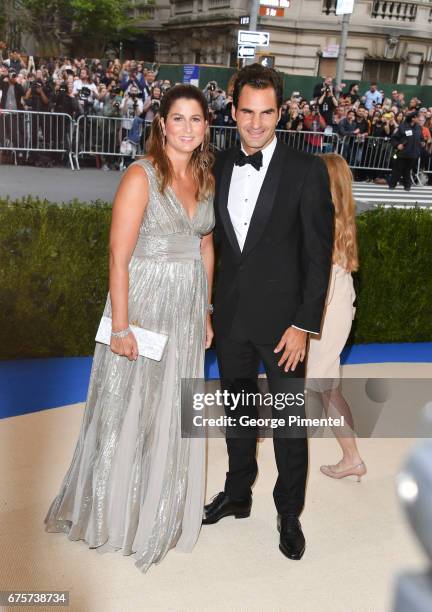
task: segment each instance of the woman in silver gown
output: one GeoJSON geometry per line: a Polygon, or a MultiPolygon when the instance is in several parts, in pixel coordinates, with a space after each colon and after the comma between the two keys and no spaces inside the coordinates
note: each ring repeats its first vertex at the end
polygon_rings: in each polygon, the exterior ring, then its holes
{"type": "Polygon", "coordinates": [[[209,306],[214,260],[212,237],[214,186],[209,148],[208,107],[203,94],[192,85],[178,85],[167,92],[162,102],[159,115],[154,119],[147,158],[132,163],[121,182],[114,201],[110,240],[110,288],[103,315],[113,317],[111,345],[96,344],[88,394],[79,437],[69,469],[45,519],[46,531],[66,533],[70,540],[83,540],[100,552],[121,550],[123,555],[133,555],[137,567],[143,572],[163,558],[169,549],[191,551],[197,539],[201,524],[205,484],[204,463],[205,439],[181,438],[180,392],[182,378],[204,378],[204,352],[212,340],[209,306]],[[138,355],[137,344],[129,323],[169,336],[161,362],[138,355]]]}

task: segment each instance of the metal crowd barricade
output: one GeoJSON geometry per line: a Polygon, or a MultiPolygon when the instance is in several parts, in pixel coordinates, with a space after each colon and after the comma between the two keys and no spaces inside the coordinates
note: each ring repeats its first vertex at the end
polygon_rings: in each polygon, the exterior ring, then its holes
{"type": "Polygon", "coordinates": [[[337,152],[339,145],[339,138],[337,134],[333,133],[306,131],[284,130],[276,130],[276,133],[280,141],[297,150],[300,150],[311,153],[320,153],[337,152]]]}
{"type": "Polygon", "coordinates": [[[426,174],[432,174],[432,150],[425,150],[421,156],[418,161],[417,168],[417,176],[422,172],[426,174]]]}
{"type": "Polygon", "coordinates": [[[369,136],[363,137],[355,135],[347,135],[342,138],[340,146],[339,152],[346,160],[351,169],[390,171],[394,149],[390,141],[390,137],[377,137],[369,136]]]}
{"type": "Polygon", "coordinates": [[[67,154],[70,165],[74,170],[72,150],[73,121],[69,114],[61,113],[1,109],[0,114],[0,150],[13,152],[15,164],[17,163],[17,152],[25,154],[27,160],[31,153],[50,153],[67,154]]]}
{"type": "Polygon", "coordinates": [[[98,156],[102,159],[115,157],[120,158],[120,168],[123,169],[125,158],[133,159],[138,155],[143,155],[146,147],[146,142],[149,132],[149,124],[143,120],[138,118],[136,120],[124,117],[109,117],[94,115],[81,115],[76,122],[75,143],[75,162],[79,170],[79,157],[85,155],[98,156]]]}
{"type": "MultiPolygon", "coordinates": [[[[298,131],[276,130],[276,134],[280,141],[296,149],[314,153],[337,152],[339,145],[339,139],[337,134],[332,133],[305,131],[298,131]]],[[[219,126],[211,125],[210,130],[211,137],[210,142],[211,146],[214,151],[224,150],[240,143],[238,132],[236,126],[219,126]]]]}
{"type": "Polygon", "coordinates": [[[213,151],[219,151],[227,149],[236,145],[240,143],[238,132],[236,126],[222,126],[210,125],[210,146],[213,151]]]}

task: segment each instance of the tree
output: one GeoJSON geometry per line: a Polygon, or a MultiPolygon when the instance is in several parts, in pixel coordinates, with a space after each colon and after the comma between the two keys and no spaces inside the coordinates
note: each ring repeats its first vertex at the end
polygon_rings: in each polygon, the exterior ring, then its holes
{"type": "Polygon", "coordinates": [[[103,56],[107,46],[125,36],[131,35],[135,30],[128,14],[130,0],[13,0],[19,9],[19,18],[23,30],[31,34],[38,43],[38,55],[58,55],[64,53],[70,53],[93,56],[103,56]]]}

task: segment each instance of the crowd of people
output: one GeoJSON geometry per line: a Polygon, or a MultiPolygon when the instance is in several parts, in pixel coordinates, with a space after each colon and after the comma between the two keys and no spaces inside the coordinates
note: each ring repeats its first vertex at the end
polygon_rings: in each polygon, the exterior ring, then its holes
{"type": "MultiPolygon", "coordinates": [[[[419,136],[410,153],[410,167],[414,167],[420,158],[422,168],[430,171],[432,167],[432,107],[427,107],[416,97],[406,100],[403,92],[394,90],[389,98],[372,82],[368,90],[361,92],[358,82],[336,88],[330,76],[316,84],[311,99],[296,90],[283,102],[278,129],[285,131],[284,140],[293,146],[313,152],[328,152],[338,148],[353,169],[357,180],[386,182],[389,164],[408,129],[416,125],[419,136]]],[[[146,146],[142,125],[151,122],[159,110],[161,100],[173,83],[165,79],[158,79],[158,67],[141,61],[112,59],[108,60],[78,58],[40,59],[36,63],[32,57],[23,57],[18,50],[12,50],[6,59],[0,56],[0,109],[64,113],[75,119],[82,115],[122,118],[122,139],[129,136],[134,145],[146,146]]],[[[232,134],[222,128],[236,127],[231,114],[232,102],[232,82],[228,84],[226,91],[215,81],[210,81],[203,90],[209,106],[209,122],[213,126],[214,144],[217,149],[233,145],[232,134]]],[[[6,130],[4,125],[0,132],[0,141],[9,138],[13,140],[13,129],[6,130]]],[[[24,131],[18,120],[14,132],[24,131]]]]}

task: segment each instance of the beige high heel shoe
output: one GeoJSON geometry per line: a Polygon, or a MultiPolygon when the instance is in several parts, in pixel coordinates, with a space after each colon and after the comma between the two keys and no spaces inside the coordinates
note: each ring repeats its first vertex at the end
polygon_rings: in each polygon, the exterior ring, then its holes
{"type": "Polygon", "coordinates": [[[367,471],[366,466],[362,460],[360,463],[343,470],[338,470],[333,469],[337,466],[328,465],[324,465],[320,466],[320,471],[327,476],[332,478],[339,479],[352,475],[357,475],[357,482],[361,482],[361,477],[365,475],[367,471]]]}

